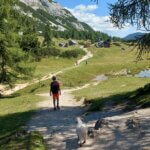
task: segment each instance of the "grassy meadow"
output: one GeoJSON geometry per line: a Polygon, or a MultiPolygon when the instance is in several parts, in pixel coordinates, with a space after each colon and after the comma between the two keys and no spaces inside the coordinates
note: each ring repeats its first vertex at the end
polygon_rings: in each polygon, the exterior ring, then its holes
{"type": "Polygon", "coordinates": [[[135,74],[144,69],[144,68],[148,68],[150,67],[150,63],[149,60],[144,59],[144,60],[137,62],[136,59],[136,50],[132,51],[131,52],[132,47],[130,47],[127,45],[120,43],[120,46],[112,45],[111,48],[96,48],[93,46],[87,49],[90,50],[94,55],[94,57],[88,60],[88,64],[86,65],[84,61],[81,66],[77,68],[70,70],[67,71],[63,74],[59,75],[60,80],[61,80],[63,85],[67,87],[72,87],[82,85],[93,80],[96,76],[101,74],[105,74],[109,76],[112,76],[112,74],[123,69],[127,69],[130,73],[131,74],[135,74]],[[126,49],[124,50],[120,49],[122,48],[126,49]]]}
{"type": "MultiPolygon", "coordinates": [[[[124,76],[114,76],[113,73],[117,72],[123,69],[127,69],[130,75],[134,75],[145,68],[150,68],[150,63],[148,60],[144,59],[138,62],[136,60],[136,51],[131,51],[132,48],[125,44],[120,43],[119,46],[114,44],[109,48],[97,48],[93,45],[87,49],[94,54],[94,57],[88,60],[87,64],[84,62],[76,68],[64,71],[64,73],[58,75],[58,79],[61,83],[61,88],[67,88],[79,86],[83,85],[87,83],[92,83],[98,74],[99,75],[104,74],[108,76],[108,80],[94,86],[94,85],[89,87],[73,93],[76,97],[78,99],[85,97],[89,100],[92,100],[93,102],[90,109],[94,111],[102,108],[104,101],[112,99],[115,100],[116,103],[123,99],[129,93],[136,90],[138,88],[142,87],[146,84],[150,82],[150,79],[146,78],[139,78],[131,76],[130,77],[124,76]],[[125,50],[121,49],[124,48],[125,50]]],[[[37,109],[36,104],[44,99],[36,95],[38,93],[49,92],[49,86],[50,80],[46,80],[29,86],[21,90],[10,96],[0,98],[0,134],[0,139],[18,130],[23,126],[29,121],[33,114],[37,109]]],[[[68,67],[73,66],[77,59],[73,58],[69,59],[65,58],[51,57],[42,59],[40,62],[33,62],[36,67],[34,78],[39,78],[46,75],[63,69],[68,67]]],[[[22,141],[25,142],[26,138],[22,141]]],[[[7,145],[3,145],[4,148],[7,145]]]]}
{"type": "MultiPolygon", "coordinates": [[[[1,106],[0,113],[0,139],[2,139],[14,133],[27,123],[30,119],[36,110],[38,109],[36,105],[39,102],[43,100],[44,99],[40,97],[35,94],[42,91],[48,92],[49,90],[49,84],[50,80],[45,80],[47,81],[40,82],[29,86],[9,96],[5,96],[0,98],[0,108],[1,106]]],[[[69,58],[71,59],[66,58],[54,57],[44,58],[40,61],[38,62],[33,62],[32,66],[36,66],[36,71],[35,69],[34,77],[31,77],[30,81],[34,78],[39,78],[39,79],[44,76],[50,74],[48,73],[53,73],[68,67],[70,67],[74,65],[77,59],[78,59],[82,56],[77,57],[79,58],[69,58]]],[[[30,80],[26,80],[20,81],[20,80],[16,82],[18,83],[27,82],[30,80]]],[[[75,49],[80,47],[70,47],[70,49],[75,49]]]]}
{"type": "Polygon", "coordinates": [[[0,99],[0,108],[1,106],[0,113],[0,138],[10,134],[18,129],[22,126],[24,126],[27,121],[28,121],[35,111],[37,109],[36,104],[38,102],[42,100],[43,99],[37,96],[30,93],[23,94],[17,95],[18,94],[8,97],[4,97],[0,99]]]}
{"type": "MultiPolygon", "coordinates": [[[[87,99],[87,101],[91,101],[92,103],[91,108],[90,106],[90,111],[97,111],[102,109],[103,105],[106,101],[110,100],[114,101],[115,104],[119,104],[122,103],[127,102],[127,99],[128,95],[132,94],[139,88],[141,88],[145,86],[143,85],[150,83],[150,79],[146,78],[142,78],[130,77],[121,76],[119,77],[110,77],[107,81],[103,81],[103,82],[95,86],[91,86],[87,88],[77,91],[76,91],[73,93],[78,100],[79,100],[83,97],[87,99]]],[[[149,101],[150,103],[150,100],[149,101]]]]}

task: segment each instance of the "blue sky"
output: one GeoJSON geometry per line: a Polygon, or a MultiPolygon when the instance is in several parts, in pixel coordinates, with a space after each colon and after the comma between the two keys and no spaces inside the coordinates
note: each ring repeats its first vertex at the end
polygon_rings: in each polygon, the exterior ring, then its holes
{"type": "Polygon", "coordinates": [[[99,0],[99,3],[97,4],[93,2],[90,0],[55,0],[59,3],[64,7],[68,9],[73,15],[81,21],[82,21],[88,24],[95,29],[95,30],[104,32],[112,36],[115,36],[124,37],[129,34],[132,33],[137,32],[136,28],[134,27],[128,26],[123,29],[119,30],[119,29],[114,27],[108,20],[109,20],[109,14],[108,3],[114,3],[118,0],[99,0]]]}

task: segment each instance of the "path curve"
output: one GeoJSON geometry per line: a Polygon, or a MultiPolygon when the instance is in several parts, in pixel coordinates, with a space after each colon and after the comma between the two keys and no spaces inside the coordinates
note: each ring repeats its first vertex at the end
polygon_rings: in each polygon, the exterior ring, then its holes
{"type": "Polygon", "coordinates": [[[14,93],[17,92],[17,91],[22,89],[33,84],[37,83],[41,81],[44,81],[48,79],[52,78],[53,75],[57,75],[63,73],[65,71],[70,70],[74,68],[79,67],[80,64],[85,61],[93,57],[93,54],[92,53],[82,46],[80,46],[86,54],[86,55],[82,57],[82,58],[77,61],[78,62],[78,66],[72,66],[61,70],[52,74],[52,73],[49,74],[43,77],[39,80],[37,79],[33,80],[32,84],[31,82],[29,82],[22,84],[16,84],[14,88],[6,90],[3,90],[7,87],[6,86],[0,85],[0,91],[2,95],[9,95],[14,93]]]}
{"type": "Polygon", "coordinates": [[[124,150],[131,149],[142,150],[146,150],[150,149],[150,141],[148,141],[150,134],[150,125],[149,127],[150,121],[150,109],[141,109],[126,113],[122,111],[122,107],[113,106],[113,104],[108,102],[108,103],[103,111],[87,114],[89,115],[84,115],[85,110],[83,106],[83,100],[77,102],[74,97],[71,93],[73,91],[80,90],[91,85],[87,84],[83,86],[70,89],[63,90],[61,100],[60,99],[61,110],[55,112],[53,109],[52,99],[50,98],[49,93],[37,94],[42,97],[43,97],[43,101],[36,105],[40,108],[35,115],[29,122],[27,125],[29,131],[35,130],[41,132],[45,140],[48,150],[99,150],[97,149],[106,150],[120,150],[120,149],[124,150]],[[88,127],[93,127],[98,119],[105,118],[108,122],[108,126],[103,127],[95,133],[95,138],[88,138],[87,143],[83,147],[79,147],[77,143],[77,137],[75,129],[76,129],[76,120],[75,122],[77,116],[83,116],[86,123],[88,127]],[[126,125],[126,121],[131,118],[138,118],[140,121],[140,128],[130,129],[126,125]]]}

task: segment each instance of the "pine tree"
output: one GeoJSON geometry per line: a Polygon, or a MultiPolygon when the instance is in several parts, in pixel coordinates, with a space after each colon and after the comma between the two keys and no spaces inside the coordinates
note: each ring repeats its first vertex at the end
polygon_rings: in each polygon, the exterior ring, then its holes
{"type": "MultiPolygon", "coordinates": [[[[126,24],[127,23],[137,27],[137,29],[143,29],[148,32],[150,31],[150,10],[150,1],[148,0],[119,0],[114,4],[110,5],[110,16],[112,23],[116,26],[120,28],[123,28],[126,24]]],[[[141,58],[142,55],[150,53],[150,33],[147,33],[147,34],[140,38],[138,41],[136,46],[137,46],[139,53],[138,58],[141,58]]]]}
{"type": "Polygon", "coordinates": [[[48,24],[45,26],[44,37],[44,44],[48,46],[50,46],[52,42],[52,32],[50,26],[48,24]]]}
{"type": "Polygon", "coordinates": [[[5,1],[7,0],[1,0],[0,3],[0,46],[0,83],[6,82],[10,84],[11,84],[12,80],[18,77],[18,75],[31,75],[31,68],[26,65],[26,61],[28,60],[28,55],[20,49],[19,44],[19,40],[20,38],[18,32],[17,33],[18,27],[17,20],[15,19],[16,15],[16,11],[13,9],[16,2],[15,0],[11,0],[5,1]]]}

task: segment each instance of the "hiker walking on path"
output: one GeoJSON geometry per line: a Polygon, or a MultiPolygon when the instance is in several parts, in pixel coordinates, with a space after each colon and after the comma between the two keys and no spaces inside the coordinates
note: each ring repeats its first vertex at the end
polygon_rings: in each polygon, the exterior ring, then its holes
{"type": "Polygon", "coordinates": [[[88,63],[87,59],[85,62],[86,66],[88,63]]]}
{"type": "Polygon", "coordinates": [[[79,64],[77,60],[75,64],[77,67],[79,64]]]}
{"type": "Polygon", "coordinates": [[[53,76],[52,79],[52,81],[50,85],[50,96],[54,97],[53,98],[53,100],[54,110],[59,109],[60,109],[59,104],[59,97],[61,94],[60,85],[58,81],[56,80],[56,76],[53,76]],[[56,105],[56,100],[57,102],[57,108],[56,105]]]}

